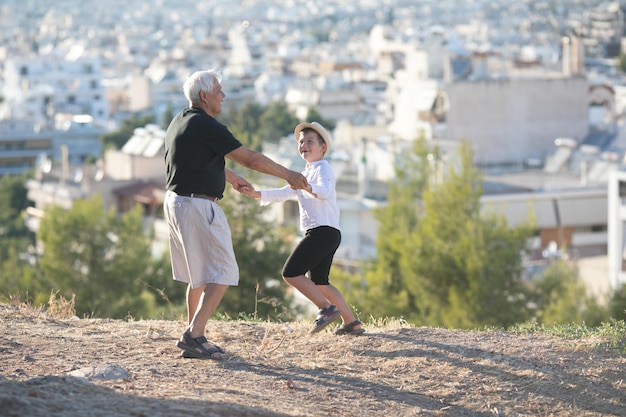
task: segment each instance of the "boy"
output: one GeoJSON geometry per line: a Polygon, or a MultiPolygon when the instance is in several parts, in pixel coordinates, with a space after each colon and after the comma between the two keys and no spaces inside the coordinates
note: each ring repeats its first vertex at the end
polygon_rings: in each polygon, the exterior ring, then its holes
{"type": "Polygon", "coordinates": [[[288,186],[282,188],[256,191],[247,186],[242,188],[242,193],[261,200],[261,205],[297,198],[299,206],[301,230],[305,231],[305,236],[294,249],[283,266],[282,274],[284,281],[298,290],[320,309],[310,333],[319,332],[332,322],[341,316],[343,323],[334,333],[338,335],[359,335],[365,331],[350,309],[340,291],[329,283],[329,274],[334,255],[342,239],[339,224],[339,209],[336,202],[335,179],[331,166],[323,157],[330,151],[331,143],[330,136],[324,127],[316,122],[299,124],[294,131],[299,153],[306,162],[306,167],[302,173],[308,181],[308,186],[300,191],[288,186]],[[305,275],[310,272],[310,279],[305,275]]]}

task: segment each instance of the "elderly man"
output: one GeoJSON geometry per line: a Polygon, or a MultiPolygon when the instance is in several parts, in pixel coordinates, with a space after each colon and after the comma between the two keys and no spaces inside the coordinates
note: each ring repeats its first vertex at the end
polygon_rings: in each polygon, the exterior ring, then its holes
{"type": "Polygon", "coordinates": [[[219,305],[228,287],[238,285],[239,272],[233,249],[230,228],[225,215],[217,203],[223,196],[226,181],[238,192],[250,184],[240,176],[225,167],[225,157],[245,167],[284,179],[295,189],[303,189],[309,186],[303,174],[285,168],[265,156],[242,145],[225,126],[214,118],[222,111],[222,103],[225,97],[219,73],[214,70],[196,71],[184,82],[183,91],[190,105],[173,118],[167,130],[165,139],[166,193],[164,204],[164,213],[169,227],[171,260],[174,279],[188,284],[186,299],[188,319],[188,327],[176,345],[182,350],[182,356],[205,359],[223,359],[224,350],[207,339],[204,334],[207,322],[219,305]]]}

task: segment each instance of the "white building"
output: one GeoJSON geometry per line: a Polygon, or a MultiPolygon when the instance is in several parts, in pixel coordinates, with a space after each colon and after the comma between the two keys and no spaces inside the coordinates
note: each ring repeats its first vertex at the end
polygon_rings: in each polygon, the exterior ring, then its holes
{"type": "Polygon", "coordinates": [[[469,53],[451,43],[447,50],[442,46],[443,36],[435,31],[422,46],[405,51],[406,67],[396,72],[387,92],[394,111],[389,128],[391,133],[408,141],[419,137],[457,141],[468,140],[475,148],[475,162],[482,166],[505,165],[520,165],[529,160],[545,160],[553,150],[554,138],[569,137],[581,142],[589,130],[589,108],[596,100],[586,77],[582,74],[581,45],[577,38],[565,38],[562,68],[542,68],[517,60],[505,59],[501,54],[488,50],[469,53]]]}
{"type": "Polygon", "coordinates": [[[25,172],[34,167],[37,160],[43,155],[51,156],[53,150],[54,134],[53,129],[25,120],[0,120],[0,175],[9,174],[19,174],[25,172]]]}
{"type": "Polygon", "coordinates": [[[303,120],[308,112],[310,108],[315,108],[324,119],[338,120],[347,119],[361,110],[361,101],[359,93],[354,84],[344,82],[336,78],[331,78],[320,77],[295,85],[289,86],[285,94],[285,100],[289,108],[299,119],[303,120]]]}
{"type": "Polygon", "coordinates": [[[626,283],[626,171],[612,171],[608,185],[608,277],[611,288],[616,290],[626,283]]]}
{"type": "Polygon", "coordinates": [[[98,137],[105,132],[102,128],[94,125],[91,116],[74,116],[57,114],[54,126],[47,123],[35,123],[29,120],[17,119],[0,120],[0,175],[7,174],[19,174],[33,169],[44,157],[53,161],[61,161],[63,152],[67,152],[67,157],[72,164],[80,164],[91,158],[95,159],[101,156],[101,144],[98,137]]]}
{"type": "Polygon", "coordinates": [[[105,124],[109,116],[105,89],[102,84],[100,59],[96,56],[85,55],[80,47],[64,52],[59,51],[29,59],[12,58],[5,62],[3,93],[5,100],[0,106],[0,118],[27,119],[39,122],[51,122],[56,114],[87,115],[92,116],[96,124],[105,124]]]}
{"type": "Polygon", "coordinates": [[[93,117],[89,115],[79,115],[57,114],[55,118],[55,127],[52,154],[52,159],[56,161],[61,161],[64,147],[67,152],[67,156],[71,164],[79,164],[87,162],[90,158],[94,160],[100,158],[102,153],[102,145],[99,139],[101,135],[105,133],[105,129],[100,125],[95,124],[93,117]]]}
{"type": "Polygon", "coordinates": [[[585,77],[538,77],[536,78],[515,78],[496,80],[461,81],[453,83],[445,87],[448,105],[448,110],[444,117],[446,126],[445,138],[453,140],[469,140],[476,150],[475,162],[484,166],[504,164],[520,164],[529,159],[545,160],[553,149],[555,139],[559,137],[570,137],[580,142],[588,132],[589,86],[585,77]]]}

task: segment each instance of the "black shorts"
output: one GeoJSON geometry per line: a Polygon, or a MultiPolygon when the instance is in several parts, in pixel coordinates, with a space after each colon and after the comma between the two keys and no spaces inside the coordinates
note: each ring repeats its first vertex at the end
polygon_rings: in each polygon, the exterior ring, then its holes
{"type": "Polygon", "coordinates": [[[341,240],[341,232],[333,227],[327,226],[322,226],[307,230],[304,237],[290,255],[283,266],[282,275],[285,278],[292,278],[303,275],[310,271],[310,279],[317,285],[329,285],[329,275],[334,255],[340,244],[341,240]]]}

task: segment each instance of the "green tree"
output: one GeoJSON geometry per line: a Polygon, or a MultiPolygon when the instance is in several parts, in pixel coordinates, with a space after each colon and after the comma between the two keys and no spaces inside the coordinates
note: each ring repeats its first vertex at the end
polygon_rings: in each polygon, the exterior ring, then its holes
{"type": "MultiPolygon", "coordinates": [[[[400,158],[396,165],[396,179],[390,184],[387,205],[373,212],[379,225],[376,243],[377,251],[376,259],[368,263],[365,268],[365,276],[367,284],[367,292],[361,295],[360,307],[374,315],[398,317],[407,316],[415,317],[418,313],[416,309],[418,295],[409,291],[406,283],[408,278],[400,266],[404,255],[403,247],[417,226],[418,218],[422,215],[420,199],[428,184],[432,169],[427,159],[431,150],[426,145],[424,140],[416,140],[412,151],[405,154],[407,158],[400,158]],[[384,297],[374,296],[385,293],[384,297]]],[[[358,292],[358,287],[353,290],[358,292]]]]}
{"type": "Polygon", "coordinates": [[[319,123],[325,127],[328,131],[332,131],[336,125],[335,121],[328,119],[323,118],[317,109],[311,106],[308,110],[305,120],[306,122],[310,122],[315,121],[319,123]]]}
{"type": "Polygon", "coordinates": [[[132,137],[135,128],[142,127],[155,122],[155,118],[154,115],[134,115],[122,121],[120,128],[115,131],[101,135],[99,139],[100,139],[103,149],[121,149],[124,144],[132,137]]]}
{"type": "MultiPolygon", "coordinates": [[[[89,200],[77,200],[69,211],[59,207],[49,207],[41,222],[38,235],[44,249],[39,264],[48,287],[48,296],[51,291],[60,291],[59,295],[67,299],[76,294],[76,314],[100,317],[123,318],[130,314],[134,316],[153,316],[156,312],[155,294],[147,289],[145,283],[150,283],[154,269],[151,258],[150,241],[143,231],[142,210],[139,206],[118,218],[113,211],[105,212],[100,197],[89,200]]],[[[47,300],[35,300],[42,303],[47,300]]]]}
{"type": "Polygon", "coordinates": [[[287,105],[284,101],[274,101],[267,106],[261,116],[259,134],[261,143],[269,142],[270,143],[276,143],[282,138],[293,133],[296,126],[299,122],[297,118],[288,110],[287,105]]]}
{"type": "Polygon", "coordinates": [[[609,303],[609,313],[610,317],[616,320],[626,320],[626,285],[622,284],[619,288],[615,289],[612,294],[609,303]]]}
{"type": "Polygon", "coordinates": [[[519,279],[521,269],[520,252],[524,249],[531,232],[530,227],[510,228],[503,216],[481,214],[482,176],[472,165],[473,151],[467,142],[462,143],[457,159],[450,160],[444,179],[441,169],[442,156],[436,148],[430,149],[421,141],[417,142],[413,152],[400,156],[398,183],[393,185],[386,205],[376,217],[381,221],[377,242],[378,254],[366,276],[370,293],[377,298],[368,303],[378,315],[401,315],[416,324],[463,328],[489,324],[506,326],[526,317],[526,289],[519,279]]]}
{"type": "Polygon", "coordinates": [[[171,104],[168,104],[161,117],[160,123],[160,127],[165,131],[168,127],[171,121],[175,115],[171,104]]]}
{"type": "Polygon", "coordinates": [[[15,246],[7,249],[0,261],[0,296],[7,297],[19,295],[20,299],[25,300],[37,294],[40,294],[47,290],[42,284],[37,268],[28,261],[35,257],[27,251],[15,246]]]}
{"type": "Polygon", "coordinates": [[[576,265],[570,261],[562,260],[554,260],[539,278],[534,281],[534,302],[537,306],[537,311],[535,317],[538,322],[548,325],[560,324],[583,323],[592,326],[597,326],[609,317],[606,310],[600,307],[595,299],[587,293],[586,287],[580,280],[576,265]]]}
{"type": "Polygon", "coordinates": [[[26,227],[22,213],[28,207],[27,190],[25,184],[28,176],[22,175],[5,175],[0,177],[0,192],[2,196],[0,200],[0,239],[7,238],[27,238],[33,236],[26,227]]]}
{"type": "Polygon", "coordinates": [[[261,140],[258,132],[261,126],[261,118],[265,109],[263,106],[255,102],[248,102],[240,107],[236,107],[232,106],[223,114],[219,116],[221,122],[228,126],[231,131],[243,144],[252,149],[257,150],[261,150],[261,140]]]}
{"type": "Polygon", "coordinates": [[[411,282],[414,292],[422,291],[425,296],[421,299],[422,312],[429,323],[449,327],[468,328],[480,325],[510,325],[525,317],[525,289],[519,279],[521,272],[520,253],[525,249],[527,240],[531,235],[531,227],[510,228],[504,217],[493,214],[485,215],[481,214],[482,175],[473,165],[473,151],[467,142],[463,142],[459,152],[458,163],[449,165],[445,181],[435,187],[430,187],[423,193],[424,215],[406,248],[414,248],[418,256],[406,251],[407,270],[416,277],[411,282]]]}
{"type": "Polygon", "coordinates": [[[16,295],[35,288],[36,280],[34,280],[35,270],[31,262],[33,258],[34,246],[34,234],[27,229],[23,213],[29,204],[25,185],[28,175],[6,175],[0,177],[0,193],[3,197],[0,201],[0,290],[6,296],[16,295]]]}

